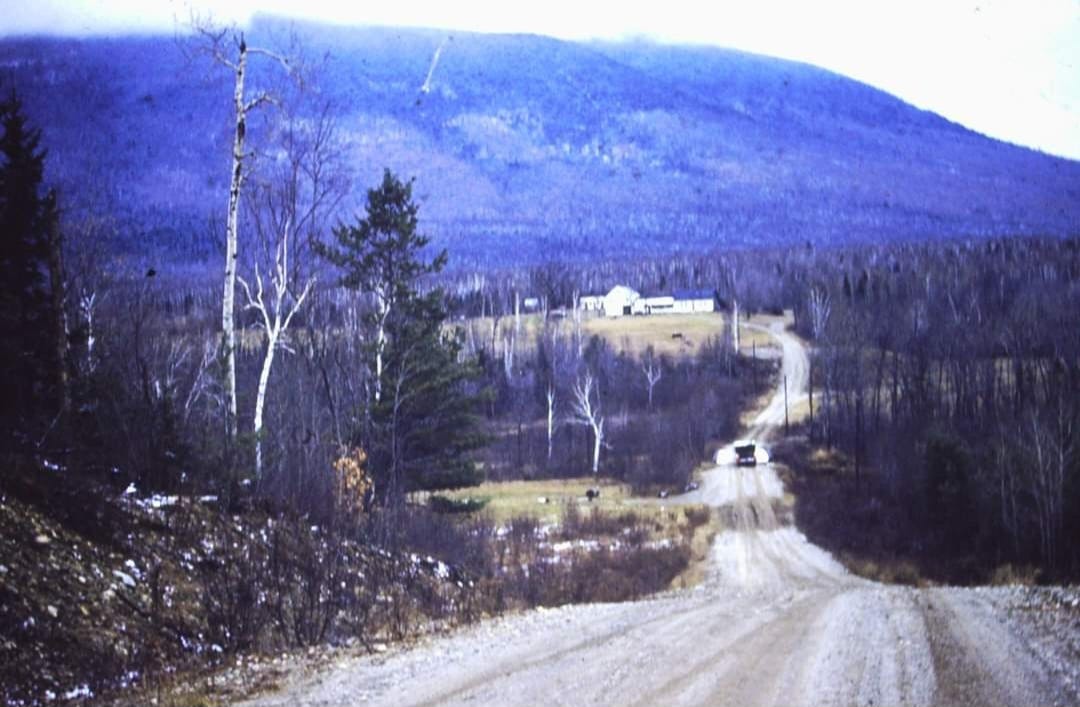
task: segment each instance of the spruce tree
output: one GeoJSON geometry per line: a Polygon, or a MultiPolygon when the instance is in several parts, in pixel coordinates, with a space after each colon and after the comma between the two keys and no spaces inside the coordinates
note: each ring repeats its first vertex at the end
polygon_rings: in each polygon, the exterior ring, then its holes
{"type": "Polygon", "coordinates": [[[42,193],[45,153],[40,147],[40,130],[29,128],[18,97],[13,94],[0,104],[0,281],[0,364],[4,371],[0,388],[0,417],[6,432],[3,443],[8,449],[26,447],[28,434],[34,434],[45,419],[55,413],[53,402],[53,329],[54,315],[48,287],[50,243],[58,219],[55,192],[42,193]]]}
{"type": "Polygon", "coordinates": [[[470,454],[485,442],[477,419],[479,371],[473,362],[462,360],[460,337],[446,330],[442,290],[420,291],[423,279],[442,270],[447,258],[444,250],[429,259],[426,250],[430,239],[418,233],[417,205],[412,201],[412,182],[402,182],[387,170],[379,187],[369,190],[365,216],[352,225],[341,225],[334,230],[335,245],[318,247],[321,254],[343,270],[341,284],[370,296],[371,306],[365,321],[368,331],[365,353],[370,391],[355,442],[366,449],[378,497],[385,501],[400,500],[407,491],[465,486],[479,483],[481,477],[470,454]]]}

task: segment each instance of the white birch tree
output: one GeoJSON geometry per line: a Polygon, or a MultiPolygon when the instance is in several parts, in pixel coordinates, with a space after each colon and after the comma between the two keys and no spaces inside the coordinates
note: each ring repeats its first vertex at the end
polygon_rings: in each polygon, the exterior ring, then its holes
{"type": "Polygon", "coordinates": [[[656,359],[653,347],[651,345],[647,347],[642,363],[642,370],[645,376],[646,380],[648,395],[648,409],[652,412],[653,406],[654,388],[662,377],[662,367],[656,359]]]}
{"type": "Polygon", "coordinates": [[[257,387],[253,421],[253,432],[255,443],[255,470],[257,478],[261,478],[263,467],[262,442],[263,418],[267,388],[276,352],[280,348],[286,351],[290,350],[284,337],[295,314],[300,309],[315,283],[314,278],[308,280],[301,288],[299,294],[294,293],[290,286],[290,273],[288,259],[289,248],[288,243],[289,229],[287,225],[279,242],[273,270],[270,276],[270,292],[268,297],[259,266],[255,265],[255,284],[254,292],[245,279],[239,278],[246,300],[245,309],[256,311],[260,316],[260,327],[265,331],[266,347],[257,387]]]}
{"type": "Polygon", "coordinates": [[[604,418],[601,413],[599,398],[594,377],[590,371],[586,371],[575,383],[573,391],[574,399],[573,422],[590,428],[594,439],[592,461],[592,472],[594,476],[598,474],[600,451],[602,447],[611,447],[604,442],[604,418]]]}
{"type": "Polygon", "coordinates": [[[226,405],[226,435],[231,442],[236,439],[237,425],[235,300],[239,246],[239,213],[241,196],[249,170],[249,162],[253,155],[246,146],[249,115],[263,105],[277,101],[268,91],[259,91],[248,97],[245,87],[249,58],[253,56],[267,57],[280,65],[287,75],[295,78],[299,75],[286,57],[264,48],[248,46],[243,32],[235,27],[219,28],[206,18],[193,17],[190,24],[203,40],[201,49],[217,63],[232,71],[234,75],[233,97],[232,104],[234,123],[231,157],[230,183],[227,208],[225,261],[223,283],[222,314],[222,351],[226,405]]]}
{"type": "Polygon", "coordinates": [[[831,312],[831,303],[828,291],[820,287],[815,287],[810,290],[809,301],[809,310],[812,335],[815,341],[821,341],[824,337],[831,312]]]}

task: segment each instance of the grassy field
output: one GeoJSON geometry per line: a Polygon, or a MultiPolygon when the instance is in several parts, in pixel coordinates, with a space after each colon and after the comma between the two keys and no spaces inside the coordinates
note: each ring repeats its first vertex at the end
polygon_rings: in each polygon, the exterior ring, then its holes
{"type": "Polygon", "coordinates": [[[684,508],[690,506],[679,502],[678,497],[663,499],[633,496],[629,486],[603,478],[582,478],[500,482],[486,482],[476,487],[438,493],[456,501],[472,499],[486,502],[484,509],[496,522],[503,523],[516,516],[531,515],[544,522],[558,523],[567,504],[574,504],[583,512],[590,512],[594,508],[603,513],[614,515],[631,511],[656,522],[662,526],[673,522],[677,524],[684,508]],[[600,489],[600,497],[590,502],[585,495],[589,488],[600,489]]]}
{"type": "Polygon", "coordinates": [[[587,334],[603,337],[618,351],[639,355],[651,345],[657,354],[675,357],[695,355],[700,346],[710,338],[723,335],[726,329],[725,317],[718,313],[698,314],[672,314],[613,318],[597,317],[583,321],[583,328],[587,334]]]}
{"type": "MultiPolygon", "coordinates": [[[[752,355],[755,345],[759,355],[767,355],[768,350],[772,349],[776,350],[776,343],[772,336],[766,332],[742,326],[740,330],[740,353],[747,356],[752,355]]],[[[753,324],[766,325],[776,321],[788,321],[777,317],[761,315],[755,315],[748,321],[753,324]]],[[[741,323],[746,323],[745,319],[740,318],[741,323]]]]}
{"type": "MultiPolygon", "coordinates": [[[[720,313],[676,314],[609,318],[593,315],[583,316],[581,324],[583,337],[601,336],[617,351],[638,355],[651,345],[657,353],[674,357],[694,355],[702,344],[713,336],[723,335],[726,330],[727,315],[720,313]]],[[[532,347],[543,328],[542,314],[522,315],[517,340],[518,347],[532,347]]],[[[486,317],[454,322],[452,324],[471,329],[472,336],[478,340],[491,341],[493,320],[486,317]]],[[[510,336],[515,326],[515,319],[510,316],[498,319],[495,337],[500,343],[510,336]]],[[[575,323],[571,317],[551,321],[550,325],[567,334],[573,331],[575,323]]]]}
{"type": "Polygon", "coordinates": [[[636,510],[641,506],[640,499],[632,498],[629,486],[608,480],[585,477],[584,478],[498,482],[485,482],[479,486],[440,494],[455,500],[478,499],[487,501],[485,509],[496,522],[504,522],[515,516],[526,514],[534,516],[545,522],[557,522],[562,514],[564,506],[568,503],[578,504],[584,511],[594,507],[604,512],[618,513],[627,510],[636,510]],[[591,502],[586,499],[585,492],[590,488],[598,488],[601,493],[599,498],[591,502]]]}

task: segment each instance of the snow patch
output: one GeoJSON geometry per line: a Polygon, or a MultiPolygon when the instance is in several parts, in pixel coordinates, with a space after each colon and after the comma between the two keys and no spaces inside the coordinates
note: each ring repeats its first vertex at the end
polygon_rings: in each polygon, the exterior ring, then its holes
{"type": "Polygon", "coordinates": [[[120,570],[113,570],[112,574],[120,580],[122,581],[125,586],[132,587],[136,587],[136,580],[130,575],[120,570]]]}

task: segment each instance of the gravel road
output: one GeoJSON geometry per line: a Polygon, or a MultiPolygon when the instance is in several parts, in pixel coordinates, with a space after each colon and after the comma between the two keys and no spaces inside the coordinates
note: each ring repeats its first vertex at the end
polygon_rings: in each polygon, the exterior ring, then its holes
{"type": "MultiPolygon", "coordinates": [[[[736,469],[726,448],[690,500],[720,507],[735,520],[734,527],[716,537],[705,582],[695,588],[628,604],[576,606],[534,611],[494,620],[390,654],[349,659],[318,675],[299,678],[280,692],[245,703],[251,707],[298,705],[473,705],[499,707],[518,705],[1080,705],[1080,614],[1074,592],[1048,599],[1035,590],[1019,588],[916,589],[875,584],[849,575],[843,567],[794,528],[780,524],[773,514],[771,500],[783,494],[782,484],[770,465],[736,469]]],[[[806,394],[807,354],[796,338],[776,327],[771,331],[783,350],[790,405],[806,394]]],[[[779,390],[755,421],[753,436],[763,442],[783,420],[783,393],[779,390]]]]}

